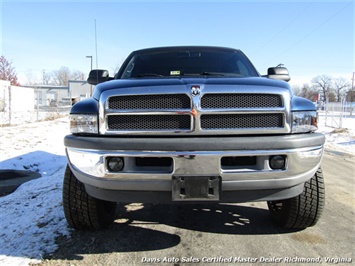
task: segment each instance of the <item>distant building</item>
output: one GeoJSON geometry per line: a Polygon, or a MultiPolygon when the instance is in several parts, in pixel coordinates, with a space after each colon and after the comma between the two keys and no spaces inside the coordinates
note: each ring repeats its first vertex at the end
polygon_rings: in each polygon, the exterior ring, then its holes
{"type": "Polygon", "coordinates": [[[78,101],[91,96],[92,86],[85,81],[79,80],[68,80],[68,86],[43,85],[28,85],[24,87],[31,88],[34,90],[34,100],[36,106],[46,107],[69,106],[78,101]]]}
{"type": "Polygon", "coordinates": [[[83,99],[88,98],[92,95],[92,85],[88,84],[87,81],[79,80],[69,80],[68,82],[68,86],[71,99],[75,102],[83,99]]]}

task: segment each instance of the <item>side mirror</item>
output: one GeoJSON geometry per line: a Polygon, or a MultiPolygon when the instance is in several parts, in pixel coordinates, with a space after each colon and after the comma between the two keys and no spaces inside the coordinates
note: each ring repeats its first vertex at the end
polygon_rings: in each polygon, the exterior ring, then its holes
{"type": "Polygon", "coordinates": [[[269,68],[268,69],[268,73],[265,77],[272,79],[281,80],[288,82],[291,79],[289,75],[288,69],[284,67],[271,67],[269,68]]]}
{"type": "Polygon", "coordinates": [[[90,71],[89,76],[87,80],[88,83],[92,85],[96,85],[103,82],[111,80],[112,78],[109,77],[109,72],[106,70],[95,69],[90,71]]]}

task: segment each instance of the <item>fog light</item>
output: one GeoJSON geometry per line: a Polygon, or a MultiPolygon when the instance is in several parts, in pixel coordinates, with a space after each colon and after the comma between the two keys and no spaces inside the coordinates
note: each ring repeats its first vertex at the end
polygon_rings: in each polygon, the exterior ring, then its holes
{"type": "Polygon", "coordinates": [[[107,157],[107,169],[111,172],[121,172],[124,167],[124,161],[122,157],[107,157]]]}
{"type": "Polygon", "coordinates": [[[284,169],[285,167],[286,161],[286,157],[284,156],[278,155],[274,155],[276,156],[270,156],[269,160],[269,164],[271,169],[284,169]]]}

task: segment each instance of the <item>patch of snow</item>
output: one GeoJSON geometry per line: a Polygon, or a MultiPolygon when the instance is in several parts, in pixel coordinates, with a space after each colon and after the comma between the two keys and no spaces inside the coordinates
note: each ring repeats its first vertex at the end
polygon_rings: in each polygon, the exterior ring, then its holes
{"type": "Polygon", "coordinates": [[[62,184],[66,161],[63,140],[64,135],[68,133],[68,117],[56,120],[1,128],[0,139],[0,169],[30,170],[39,172],[43,177],[24,183],[14,193],[0,198],[0,265],[27,265],[34,262],[40,262],[43,254],[50,254],[58,248],[55,241],[58,236],[69,236],[70,230],[67,226],[62,207],[62,184]]]}
{"type": "Polygon", "coordinates": [[[331,127],[326,126],[324,113],[320,113],[319,117],[318,128],[317,132],[320,132],[324,134],[326,138],[325,149],[335,150],[355,155],[355,116],[348,117],[344,117],[342,123],[343,128],[339,129],[331,127]]]}

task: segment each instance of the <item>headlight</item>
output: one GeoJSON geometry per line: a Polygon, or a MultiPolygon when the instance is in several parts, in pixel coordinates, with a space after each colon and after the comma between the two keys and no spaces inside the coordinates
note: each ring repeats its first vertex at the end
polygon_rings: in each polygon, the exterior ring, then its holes
{"type": "Polygon", "coordinates": [[[292,133],[298,133],[313,132],[317,130],[317,115],[316,111],[304,111],[298,112],[292,112],[292,133]]]}
{"type": "Polygon", "coordinates": [[[98,134],[98,121],[97,116],[96,114],[92,115],[84,114],[86,115],[70,115],[70,129],[71,133],[96,134],[98,134]]]}

